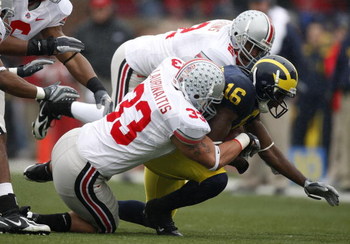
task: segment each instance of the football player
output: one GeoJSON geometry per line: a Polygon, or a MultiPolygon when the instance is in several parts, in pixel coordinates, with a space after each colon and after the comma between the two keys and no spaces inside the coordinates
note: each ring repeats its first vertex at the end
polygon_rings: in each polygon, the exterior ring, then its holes
{"type": "MultiPolygon", "coordinates": [[[[96,75],[88,60],[79,52],[85,47],[80,41],[74,38],[65,36],[61,28],[65,24],[67,17],[72,13],[72,3],[68,0],[14,0],[14,10],[15,14],[10,19],[12,29],[11,34],[0,46],[0,53],[7,55],[18,55],[22,56],[41,55],[55,55],[57,59],[63,63],[75,79],[94,93],[95,100],[98,108],[102,105],[105,105],[103,115],[112,109],[111,99],[106,90],[96,75]],[[36,39],[39,33],[44,39],[36,39]]],[[[40,114],[45,110],[44,103],[40,103],[40,114]]],[[[39,123],[44,123],[40,119],[39,123]]]]}
{"type": "Polygon", "coordinates": [[[259,147],[258,141],[252,134],[241,133],[231,140],[216,145],[206,135],[210,130],[209,124],[202,114],[206,114],[208,118],[213,117],[216,111],[213,105],[221,102],[225,85],[224,75],[221,68],[207,59],[195,59],[185,62],[177,58],[168,57],[150,75],[145,81],[140,84],[131,92],[127,94],[117,106],[116,110],[101,119],[70,131],[61,137],[52,151],[51,170],[55,187],[57,192],[65,203],[72,211],[65,215],[66,222],[61,221],[59,228],[57,221],[48,221],[49,225],[62,231],[113,233],[118,226],[119,218],[118,203],[107,183],[112,176],[126,171],[150,160],[171,153],[175,148],[188,158],[195,161],[205,169],[209,171],[215,171],[231,162],[243,150],[251,153],[259,147]]]}
{"type": "MultiPolygon", "coordinates": [[[[11,182],[6,147],[6,129],[4,117],[5,107],[5,92],[15,96],[40,100],[49,100],[53,101],[72,100],[76,99],[78,96],[77,92],[71,88],[63,86],[53,85],[43,88],[35,86],[27,82],[4,67],[2,62],[0,59],[0,145],[0,228],[0,233],[36,234],[50,234],[50,227],[46,225],[38,224],[20,215],[16,199],[11,182]]],[[[2,18],[0,18],[0,42],[6,38],[10,31],[8,19],[13,14],[13,10],[10,6],[8,1],[2,0],[0,3],[0,9],[2,18]]]]}

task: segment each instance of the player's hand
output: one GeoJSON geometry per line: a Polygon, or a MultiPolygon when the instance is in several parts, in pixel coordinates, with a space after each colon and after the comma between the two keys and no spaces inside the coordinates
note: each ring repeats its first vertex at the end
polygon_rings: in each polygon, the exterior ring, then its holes
{"type": "Polygon", "coordinates": [[[97,108],[100,109],[101,109],[103,105],[104,107],[103,115],[105,115],[113,111],[113,103],[111,98],[108,94],[107,91],[103,90],[99,90],[94,93],[94,96],[96,103],[97,108]]]}
{"type": "Polygon", "coordinates": [[[250,133],[246,133],[249,137],[250,141],[249,145],[240,153],[240,156],[246,159],[249,157],[247,156],[251,157],[255,154],[261,149],[260,144],[260,142],[258,138],[254,135],[250,133]]]}
{"type": "Polygon", "coordinates": [[[71,52],[81,52],[85,47],[83,43],[79,40],[72,37],[62,36],[60,37],[54,38],[53,41],[54,54],[60,53],[71,52]]]}
{"type": "Polygon", "coordinates": [[[229,165],[230,165],[236,168],[239,174],[243,174],[249,167],[249,164],[246,158],[239,156],[237,157],[236,157],[233,161],[228,164],[229,165]]]}
{"type": "Polygon", "coordinates": [[[60,86],[58,81],[56,83],[47,87],[43,88],[44,92],[45,92],[45,96],[43,100],[47,100],[52,102],[56,102],[75,101],[78,97],[79,99],[79,95],[78,93],[74,88],[67,86],[60,86]]]}
{"type": "Polygon", "coordinates": [[[49,55],[47,56],[55,55],[67,52],[81,52],[85,47],[83,43],[79,40],[75,38],[71,37],[64,36],[58,37],[56,38],[51,36],[46,39],[37,39],[33,38],[28,41],[27,51],[26,55],[28,56],[37,55],[49,55]]]}
{"type": "Polygon", "coordinates": [[[49,65],[54,63],[54,60],[48,59],[38,59],[31,61],[31,62],[21,66],[17,67],[17,75],[21,77],[25,77],[30,76],[40,70],[43,69],[44,65],[49,65]]]}
{"type": "Polygon", "coordinates": [[[329,204],[329,205],[334,206],[338,206],[339,204],[339,194],[334,187],[325,184],[321,182],[314,182],[307,180],[306,180],[304,184],[304,190],[308,197],[318,200],[321,200],[321,198],[325,198],[329,204]]]}

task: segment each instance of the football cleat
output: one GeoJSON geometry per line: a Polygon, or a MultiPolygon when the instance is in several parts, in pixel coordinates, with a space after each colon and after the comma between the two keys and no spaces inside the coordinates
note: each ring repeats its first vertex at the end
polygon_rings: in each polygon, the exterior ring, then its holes
{"type": "Polygon", "coordinates": [[[38,224],[31,220],[30,220],[23,216],[20,216],[18,212],[14,212],[5,216],[0,216],[0,232],[3,233],[25,234],[47,235],[50,234],[51,230],[49,226],[41,224],[38,224]]]}
{"type": "Polygon", "coordinates": [[[184,236],[178,231],[178,229],[175,225],[174,221],[173,221],[171,216],[171,212],[165,212],[159,211],[155,204],[156,199],[154,199],[147,202],[145,208],[144,212],[146,221],[154,228],[155,228],[158,235],[184,236]]]}
{"type": "Polygon", "coordinates": [[[56,119],[60,119],[60,116],[55,115],[51,113],[49,107],[51,102],[42,100],[38,103],[40,104],[39,114],[36,119],[32,124],[32,132],[34,137],[39,140],[43,139],[46,136],[52,120],[56,119]]]}
{"type": "Polygon", "coordinates": [[[31,165],[26,168],[23,173],[24,176],[26,180],[37,182],[46,182],[51,181],[53,180],[51,171],[49,170],[50,161],[49,161],[45,163],[40,163],[31,165]]]}
{"type": "Polygon", "coordinates": [[[34,213],[30,211],[31,207],[29,206],[23,206],[19,208],[20,215],[23,216],[32,221],[37,222],[39,215],[38,213],[34,213]]]}

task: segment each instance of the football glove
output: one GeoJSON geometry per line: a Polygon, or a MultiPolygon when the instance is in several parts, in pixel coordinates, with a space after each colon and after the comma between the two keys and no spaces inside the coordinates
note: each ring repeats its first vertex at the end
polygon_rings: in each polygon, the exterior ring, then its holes
{"type": "Polygon", "coordinates": [[[236,168],[239,174],[243,174],[249,167],[249,164],[246,158],[240,156],[236,157],[231,163],[227,164],[230,165],[236,168]]]}
{"type": "Polygon", "coordinates": [[[71,101],[75,101],[79,96],[78,92],[74,89],[68,86],[60,86],[58,81],[56,83],[47,87],[43,88],[44,92],[45,92],[45,96],[43,100],[47,100],[51,102],[58,102],[71,101]]]}
{"type": "Polygon", "coordinates": [[[304,184],[304,190],[308,197],[318,200],[321,200],[321,198],[325,198],[329,204],[329,205],[334,206],[338,206],[339,204],[339,195],[335,188],[329,185],[327,185],[321,182],[313,182],[309,180],[306,180],[304,184]]]}
{"type": "Polygon", "coordinates": [[[249,137],[250,141],[249,145],[240,153],[240,156],[246,159],[249,157],[251,157],[255,154],[258,153],[261,147],[260,146],[260,142],[258,138],[254,135],[250,133],[246,133],[249,137]]]}
{"type": "Polygon", "coordinates": [[[79,40],[73,37],[61,36],[62,37],[53,38],[55,37],[50,37],[46,39],[31,39],[28,41],[27,52],[27,56],[34,55],[47,55],[49,56],[67,52],[81,52],[85,47],[83,43],[79,40]]]}
{"type": "Polygon", "coordinates": [[[54,60],[46,59],[39,59],[31,61],[31,62],[24,65],[21,65],[17,67],[17,75],[21,77],[25,77],[30,76],[40,70],[43,69],[44,65],[53,64],[54,62],[54,60]]]}
{"type": "Polygon", "coordinates": [[[94,93],[94,97],[96,102],[96,105],[98,109],[101,109],[102,106],[104,106],[103,116],[113,111],[113,103],[111,98],[108,94],[106,90],[99,90],[94,93]]]}

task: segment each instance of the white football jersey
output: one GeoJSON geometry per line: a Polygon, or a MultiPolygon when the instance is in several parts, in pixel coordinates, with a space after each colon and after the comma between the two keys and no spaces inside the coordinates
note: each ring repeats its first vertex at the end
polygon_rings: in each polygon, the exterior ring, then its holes
{"type": "Polygon", "coordinates": [[[229,33],[232,21],[226,20],[212,20],[187,28],[179,29],[176,31],[171,31],[163,34],[142,36],[126,42],[125,51],[126,60],[130,67],[138,73],[142,75],[147,76],[167,57],[173,56],[178,57],[185,61],[198,57],[208,58],[219,66],[230,65],[236,65],[236,58],[230,38],[229,33]]]}
{"type": "Polygon", "coordinates": [[[177,72],[184,62],[175,57],[171,57],[164,60],[151,74],[147,79],[126,95],[113,112],[98,121],[86,124],[82,128],[77,143],[79,153],[91,163],[103,176],[108,177],[126,171],[152,159],[174,151],[175,147],[171,142],[170,137],[174,135],[184,143],[190,144],[197,143],[204,138],[205,135],[210,132],[210,128],[207,122],[195,107],[185,99],[181,91],[175,89],[172,82],[177,72]]]}
{"type": "Polygon", "coordinates": [[[36,9],[32,10],[28,10],[28,0],[14,0],[14,7],[15,15],[11,18],[12,36],[16,37],[23,40],[28,40],[32,38],[38,34],[44,29],[49,27],[62,26],[64,25],[67,17],[71,14],[73,6],[69,0],[62,0],[58,3],[54,3],[48,0],[43,0],[40,4],[36,9]]]}

